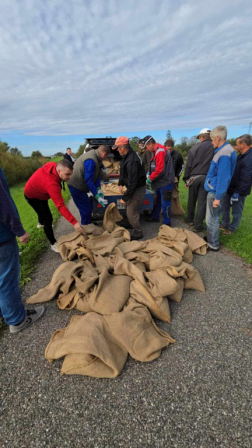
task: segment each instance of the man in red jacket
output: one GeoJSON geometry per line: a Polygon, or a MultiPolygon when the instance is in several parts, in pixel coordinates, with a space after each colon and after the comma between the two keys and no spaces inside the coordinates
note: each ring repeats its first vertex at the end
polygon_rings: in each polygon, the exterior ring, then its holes
{"type": "Polygon", "coordinates": [[[26,184],[24,190],[25,198],[38,215],[38,228],[44,227],[44,231],[51,244],[51,249],[56,252],[58,252],[57,244],[52,227],[53,218],[47,201],[51,198],[60,212],[73,226],[76,231],[84,233],[84,231],[79,223],[70,212],[65,205],[61,192],[61,181],[68,181],[71,177],[73,170],[72,164],[67,160],[62,160],[57,163],[53,162],[47,163],[42,167],[35,171],[26,184]]]}

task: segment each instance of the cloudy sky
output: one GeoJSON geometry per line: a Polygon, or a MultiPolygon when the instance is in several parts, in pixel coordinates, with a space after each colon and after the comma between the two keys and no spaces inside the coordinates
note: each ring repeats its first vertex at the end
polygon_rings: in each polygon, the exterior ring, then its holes
{"type": "Polygon", "coordinates": [[[228,127],[229,136],[236,136],[248,131],[249,124],[252,120],[252,45],[251,28],[252,0],[213,0],[209,2],[194,0],[66,0],[1,0],[0,33],[0,139],[22,150],[23,154],[29,154],[32,150],[39,149],[45,154],[52,154],[69,146],[76,150],[87,136],[119,135],[124,134],[130,136],[152,134],[162,143],[168,128],[177,140],[182,136],[195,135],[201,128],[224,124],[228,127]]]}

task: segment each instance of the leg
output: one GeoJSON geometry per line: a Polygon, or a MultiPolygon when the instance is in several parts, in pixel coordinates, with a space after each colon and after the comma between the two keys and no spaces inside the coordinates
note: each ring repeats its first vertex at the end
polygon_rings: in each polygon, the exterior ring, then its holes
{"type": "Polygon", "coordinates": [[[152,219],[159,219],[161,211],[161,194],[159,188],[155,193],[157,196],[157,201],[153,208],[153,210],[151,216],[152,219]]]}
{"type": "Polygon", "coordinates": [[[221,207],[222,221],[222,225],[225,229],[229,229],[230,219],[230,210],[231,206],[230,201],[231,195],[226,193],[223,197],[221,201],[221,207]]]}
{"type": "Polygon", "coordinates": [[[132,235],[137,236],[143,236],[143,234],[140,223],[140,208],[143,202],[146,190],[146,186],[138,188],[134,193],[127,203],[127,218],[133,229],[133,231],[132,235]]]}
{"type": "Polygon", "coordinates": [[[233,232],[238,228],[241,220],[244,206],[246,196],[240,196],[237,202],[234,202],[232,206],[232,215],[233,217],[232,222],[229,226],[229,227],[227,228],[233,232]]]}
{"type": "Polygon", "coordinates": [[[187,215],[188,221],[193,223],[194,221],[194,217],[197,199],[198,197],[197,178],[189,188],[188,203],[188,210],[187,215]]]}
{"type": "Polygon", "coordinates": [[[171,223],[171,206],[172,192],[174,184],[175,183],[172,183],[162,188],[161,189],[161,202],[163,213],[163,224],[169,225],[170,227],[171,223]]]}
{"type": "Polygon", "coordinates": [[[14,239],[5,244],[0,246],[0,307],[1,313],[5,321],[9,325],[18,325],[26,318],[26,312],[21,296],[19,286],[20,271],[19,258],[19,250],[15,237],[14,239]]]}
{"type": "Polygon", "coordinates": [[[212,248],[217,249],[219,248],[219,229],[220,209],[220,205],[217,209],[213,207],[213,202],[215,198],[215,194],[209,193],[208,192],[207,199],[207,210],[206,214],[207,232],[207,240],[209,244],[212,248]]]}
{"type": "MultiPolygon", "coordinates": [[[[207,193],[204,187],[205,177],[199,178],[197,194],[198,203],[197,204],[197,210],[195,219],[194,226],[196,230],[202,228],[203,226],[203,222],[205,218],[206,214],[206,205],[207,193]]],[[[196,178],[195,183],[197,180],[196,178]]]]}
{"type": "Polygon", "coordinates": [[[68,186],[69,189],[74,202],[78,209],[80,213],[81,219],[81,225],[87,225],[91,223],[92,211],[92,206],[89,198],[87,194],[71,186],[68,186]]]}
{"type": "Polygon", "coordinates": [[[53,231],[52,227],[53,219],[48,203],[48,201],[45,201],[37,199],[32,199],[25,197],[30,206],[34,209],[38,216],[38,219],[39,223],[44,225],[44,231],[48,240],[52,246],[56,241],[53,231]]]}

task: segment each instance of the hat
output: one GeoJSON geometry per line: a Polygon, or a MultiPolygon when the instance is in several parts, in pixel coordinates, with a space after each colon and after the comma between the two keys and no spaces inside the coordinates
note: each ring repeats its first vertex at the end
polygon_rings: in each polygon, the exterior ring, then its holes
{"type": "Polygon", "coordinates": [[[142,148],[145,148],[146,144],[152,139],[153,139],[153,137],[149,135],[148,135],[142,139],[142,148]]]}
{"type": "Polygon", "coordinates": [[[208,128],[203,128],[199,133],[197,137],[196,136],[197,140],[201,134],[207,134],[211,132],[212,131],[208,128]]]}
{"type": "Polygon", "coordinates": [[[121,136],[117,138],[113,147],[112,148],[113,150],[117,148],[120,145],[125,145],[129,143],[129,138],[128,138],[125,136],[121,136]]]}

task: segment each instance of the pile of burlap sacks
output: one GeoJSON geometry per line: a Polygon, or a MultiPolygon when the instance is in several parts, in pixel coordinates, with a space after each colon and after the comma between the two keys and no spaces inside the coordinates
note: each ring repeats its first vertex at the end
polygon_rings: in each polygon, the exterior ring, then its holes
{"type": "Polygon", "coordinates": [[[106,169],[107,174],[119,174],[120,172],[120,161],[116,161],[115,159],[108,157],[109,158],[105,158],[102,162],[106,169]]]}
{"type": "Polygon", "coordinates": [[[205,292],[204,285],[197,269],[190,265],[193,259],[193,252],[202,255],[206,254],[207,246],[204,240],[193,233],[184,229],[161,226],[157,238],[144,241],[131,241],[129,232],[115,223],[122,219],[114,203],[108,206],[104,216],[103,229],[91,224],[85,227],[86,235],[75,232],[59,238],[58,245],[61,256],[64,261],[55,272],[50,283],[36,294],[28,299],[27,303],[45,302],[57,297],[57,303],[60,309],[76,309],[86,314],[73,316],[68,327],[55,331],[45,351],[45,355],[49,362],[64,357],[61,374],[79,374],[102,378],[111,378],[120,375],[129,353],[134,359],[144,362],[151,361],[160,356],[162,349],[175,341],[168,333],[157,327],[152,317],[171,323],[169,299],[177,302],[181,301],[184,289],[193,289],[205,292]]]}

